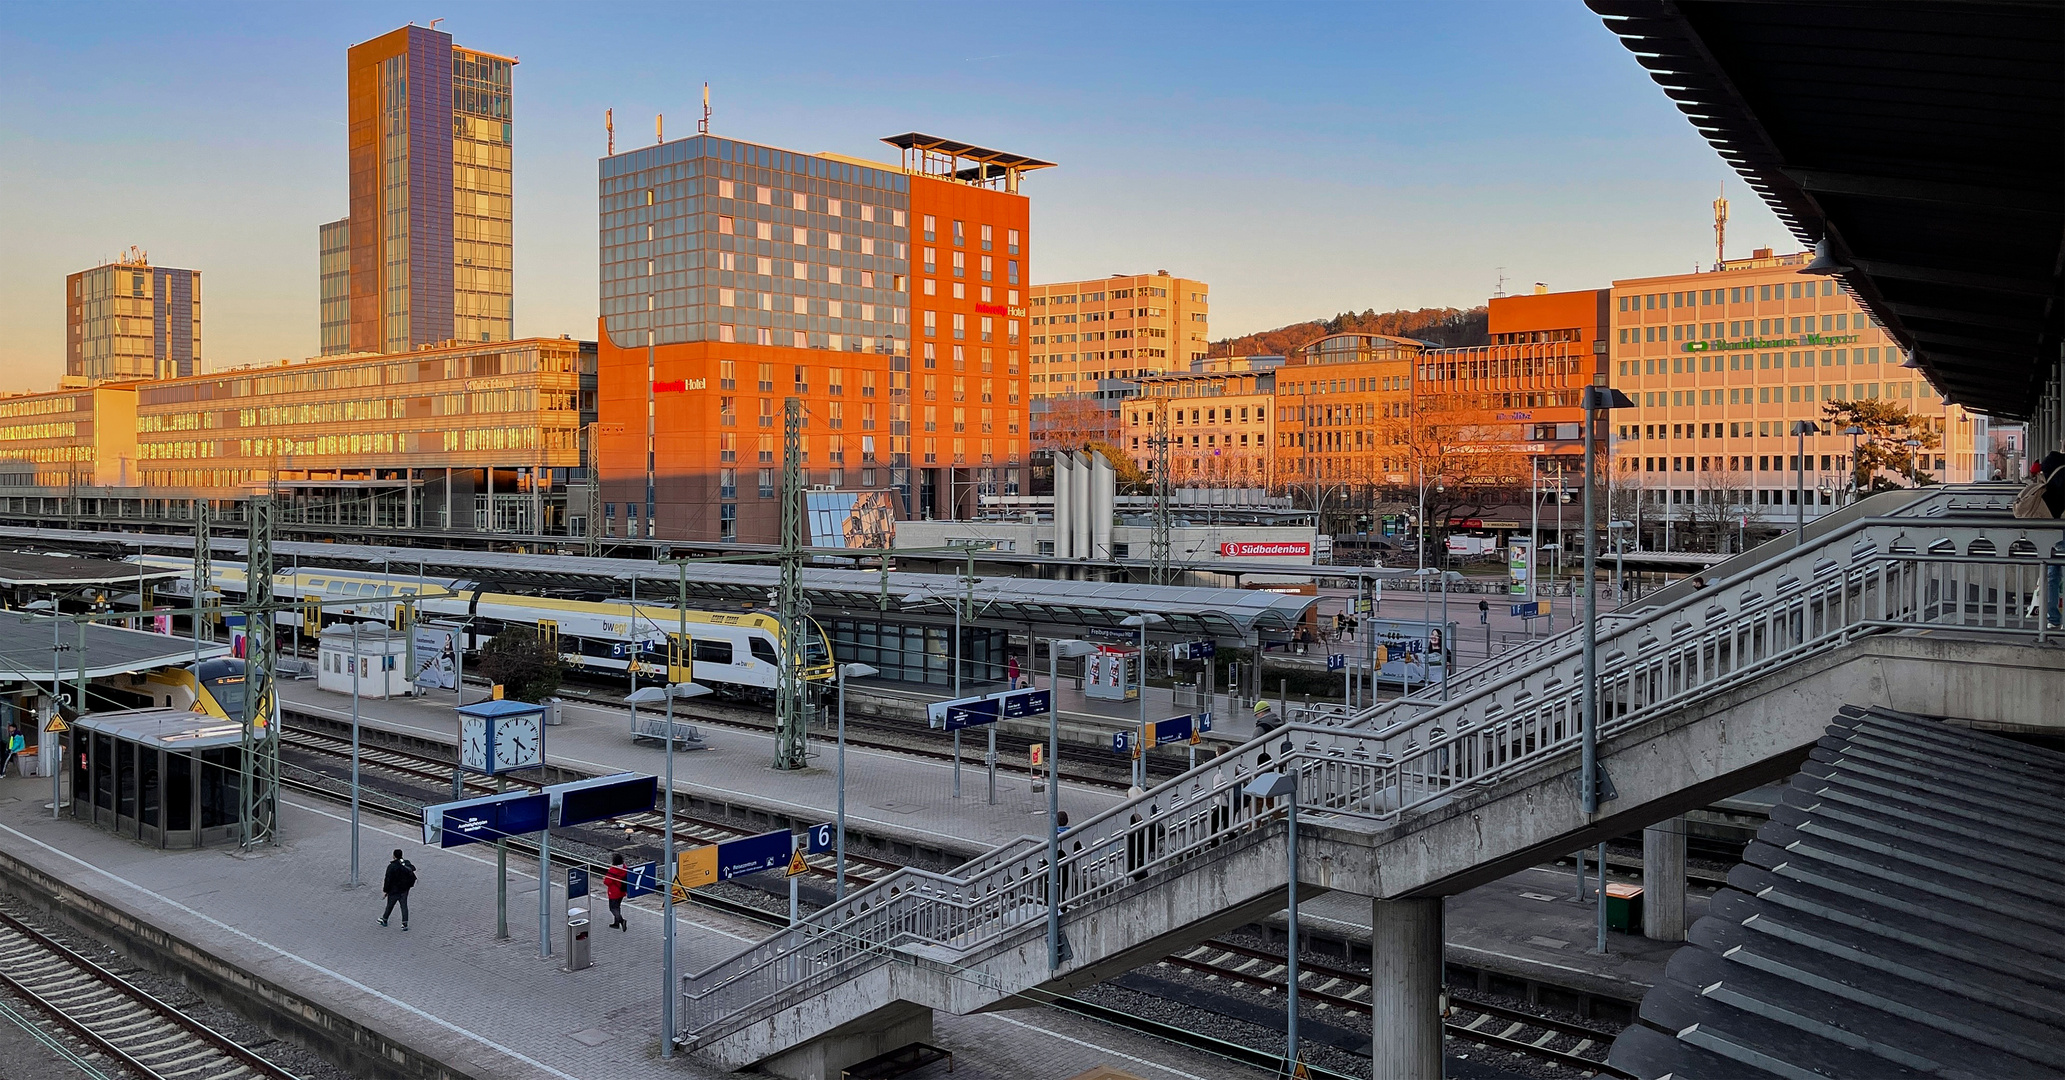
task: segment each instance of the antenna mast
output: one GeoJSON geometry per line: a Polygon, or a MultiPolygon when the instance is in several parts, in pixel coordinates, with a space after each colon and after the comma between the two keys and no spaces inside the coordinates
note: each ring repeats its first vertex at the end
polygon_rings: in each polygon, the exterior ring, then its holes
{"type": "Polygon", "coordinates": [[[706,81],[703,85],[702,115],[699,125],[699,135],[708,135],[710,131],[711,108],[710,101],[709,85],[706,81]]]}
{"type": "Polygon", "coordinates": [[[656,143],[664,143],[663,114],[656,114],[655,121],[656,143]]]}
{"type": "Polygon", "coordinates": [[[605,110],[605,127],[607,135],[607,155],[614,156],[614,148],[613,108],[605,110]]]}
{"type": "Polygon", "coordinates": [[[1498,266],[1497,287],[1493,295],[1496,298],[1502,298],[1506,296],[1505,284],[1506,276],[1504,266],[1498,266]]]}
{"type": "Polygon", "coordinates": [[[1716,246],[1716,270],[1725,265],[1725,240],[1726,224],[1729,214],[1729,205],[1724,189],[1712,204],[1714,215],[1714,227],[1716,246]]]}

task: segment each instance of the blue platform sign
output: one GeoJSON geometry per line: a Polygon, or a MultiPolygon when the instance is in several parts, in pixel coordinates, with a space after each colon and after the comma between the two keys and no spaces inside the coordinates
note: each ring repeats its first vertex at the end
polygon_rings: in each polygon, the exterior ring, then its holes
{"type": "Polygon", "coordinates": [[[944,727],[948,731],[994,723],[999,717],[999,703],[994,699],[978,699],[950,705],[946,711],[944,727]]]}
{"type": "Polygon", "coordinates": [[[1540,613],[1540,602],[1525,602],[1510,605],[1510,614],[1517,617],[1528,618],[1538,617],[1540,613]]]}
{"type": "Polygon", "coordinates": [[[1199,732],[1210,732],[1212,729],[1212,718],[1213,714],[1209,711],[1203,711],[1197,714],[1198,728],[1199,732]]]}
{"type": "Polygon", "coordinates": [[[509,793],[428,806],[423,809],[423,842],[449,848],[476,842],[491,842],[511,836],[540,832],[546,828],[550,807],[550,796],[542,793],[509,793]]]}
{"type": "Polygon", "coordinates": [[[627,867],[626,888],[626,899],[654,892],[657,888],[657,864],[654,860],[627,867]]]}
{"type": "Polygon", "coordinates": [[[1189,739],[1194,729],[1194,718],[1190,715],[1186,714],[1165,719],[1150,725],[1151,747],[1189,739]]]}
{"type": "Polygon", "coordinates": [[[822,823],[811,826],[807,831],[807,854],[816,854],[833,851],[836,847],[836,835],[833,823],[822,823]]]}
{"type": "Polygon", "coordinates": [[[1117,731],[1112,734],[1112,749],[1115,754],[1126,755],[1131,751],[1132,733],[1127,731],[1117,731]]]}
{"type": "Polygon", "coordinates": [[[787,866],[793,854],[793,834],[785,829],[736,840],[723,842],[717,845],[717,875],[720,880],[787,866]]]}
{"type": "Polygon", "coordinates": [[[1001,699],[1001,718],[1014,719],[1042,715],[1050,711],[1051,695],[1050,690],[1021,690],[1004,695],[1001,699]]]}
{"type": "Polygon", "coordinates": [[[589,873],[587,869],[582,867],[569,867],[567,873],[566,897],[569,901],[589,895],[589,873]]]}
{"type": "Polygon", "coordinates": [[[1343,670],[1346,666],[1346,655],[1339,653],[1330,653],[1327,657],[1326,666],[1329,671],[1343,670]]]}

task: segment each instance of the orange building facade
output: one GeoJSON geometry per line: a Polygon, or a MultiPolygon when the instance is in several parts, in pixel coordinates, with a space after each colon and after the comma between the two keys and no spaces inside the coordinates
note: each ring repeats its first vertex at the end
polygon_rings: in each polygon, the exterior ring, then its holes
{"type": "Polygon", "coordinates": [[[1277,477],[1286,485],[1359,491],[1412,489],[1422,482],[1490,487],[1506,481],[1523,487],[1533,475],[1580,470],[1583,451],[1581,389],[1602,371],[1608,291],[1586,290],[1491,299],[1489,306],[1490,345],[1440,349],[1415,340],[1366,334],[1337,334],[1311,343],[1278,372],[1276,382],[1277,477]]]}
{"type": "Polygon", "coordinates": [[[787,400],[799,405],[796,458],[806,488],[901,517],[955,517],[973,508],[977,492],[1018,493],[1027,455],[1023,345],[1029,236],[1028,201],[1016,191],[1020,174],[1045,163],[913,134],[888,140],[905,151],[901,165],[809,154],[703,135],[608,156],[600,167],[601,285],[598,458],[605,535],[754,542],[778,540],[787,400]]]}

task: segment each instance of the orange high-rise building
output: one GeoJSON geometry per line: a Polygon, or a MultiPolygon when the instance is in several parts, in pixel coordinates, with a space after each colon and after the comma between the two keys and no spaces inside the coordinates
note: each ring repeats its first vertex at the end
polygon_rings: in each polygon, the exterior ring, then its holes
{"type": "Polygon", "coordinates": [[[797,457],[809,497],[814,543],[875,542],[884,517],[955,517],[972,508],[977,491],[1016,494],[1023,483],[1027,451],[1023,297],[1028,263],[1028,205],[1018,190],[1021,174],[1050,163],[911,133],[885,140],[905,151],[900,165],[794,152],[703,134],[604,157],[600,170],[601,288],[598,457],[606,535],[768,543],[778,540],[786,399],[800,405],[797,457]]]}

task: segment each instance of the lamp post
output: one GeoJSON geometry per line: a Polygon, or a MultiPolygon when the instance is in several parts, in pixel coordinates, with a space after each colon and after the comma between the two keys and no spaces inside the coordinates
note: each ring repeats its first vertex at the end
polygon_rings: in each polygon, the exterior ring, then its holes
{"type": "MultiPolygon", "coordinates": [[[[1593,384],[1584,388],[1585,427],[1584,486],[1585,546],[1584,572],[1586,577],[1583,644],[1583,809],[1587,816],[1598,813],[1599,793],[1597,751],[1599,702],[1597,656],[1597,597],[1593,582],[1596,574],[1595,509],[1595,486],[1596,425],[1601,412],[1635,405],[1625,394],[1604,385],[1593,384]]],[[[1597,943],[1599,952],[1605,952],[1606,910],[1603,886],[1598,900],[1597,943]]],[[[1603,848],[1601,844],[1601,866],[1603,875],[1603,848]]]]}
{"type": "Polygon", "coordinates": [[[838,665],[837,702],[837,791],[835,857],[835,900],[843,900],[845,889],[845,861],[846,773],[844,756],[845,748],[845,686],[847,677],[862,678],[878,675],[878,668],[862,663],[846,663],[838,665]]]}
{"type": "Polygon", "coordinates": [[[349,888],[361,888],[360,867],[360,693],[359,622],[354,616],[351,626],[351,658],[352,690],[351,721],[351,782],[350,803],[351,837],[349,888]]]}
{"type": "Polygon", "coordinates": [[[1855,503],[1861,494],[1858,478],[1860,469],[1857,457],[1858,447],[1858,439],[1865,434],[1865,429],[1858,425],[1852,424],[1842,432],[1850,438],[1851,450],[1849,461],[1851,503],[1855,503]]]}
{"type": "Polygon", "coordinates": [[[1917,439],[1907,439],[1904,444],[1908,450],[1908,478],[1910,487],[1919,487],[1918,467],[1916,463],[1917,454],[1922,445],[1921,441],[1917,439]]]}
{"type": "Polygon", "coordinates": [[[1804,545],[1806,494],[1804,479],[1806,460],[1804,448],[1804,438],[1807,433],[1818,433],[1818,427],[1813,421],[1797,420],[1791,424],[1791,433],[1796,436],[1796,522],[1795,547],[1804,545]]]}
{"type": "Polygon", "coordinates": [[[675,1029],[675,960],[674,953],[675,927],[673,894],[677,878],[673,843],[674,805],[673,756],[674,743],[673,702],[710,694],[710,689],[690,681],[665,687],[651,686],[641,688],[626,698],[641,704],[665,703],[667,727],[665,734],[666,762],[662,797],[665,805],[663,838],[664,872],[668,883],[663,902],[663,979],[661,1056],[672,1058],[675,1029]]]}
{"type": "Polygon", "coordinates": [[[1146,682],[1147,662],[1147,626],[1166,622],[1162,616],[1144,612],[1121,619],[1120,625],[1138,628],[1139,634],[1138,677],[1136,687],[1139,700],[1139,722],[1142,745],[1136,749],[1134,768],[1134,785],[1145,789],[1145,739],[1148,723],[1148,698],[1146,682]]]}
{"type": "Polygon", "coordinates": [[[1057,971],[1063,959],[1060,929],[1060,898],[1058,776],[1058,662],[1061,657],[1081,658],[1097,651],[1093,643],[1072,639],[1057,639],[1049,641],[1049,704],[1048,777],[1047,870],[1048,942],[1050,973],[1057,971]]]}
{"type": "MultiPolygon", "coordinates": [[[[1299,1063],[1298,1027],[1299,933],[1297,887],[1297,776],[1296,771],[1263,773],[1248,784],[1243,793],[1252,799],[1271,799],[1288,796],[1287,843],[1287,1005],[1286,1075],[1296,1076],[1299,1063]]],[[[1282,748],[1286,756],[1292,748],[1292,742],[1286,738],[1282,748]]]]}

